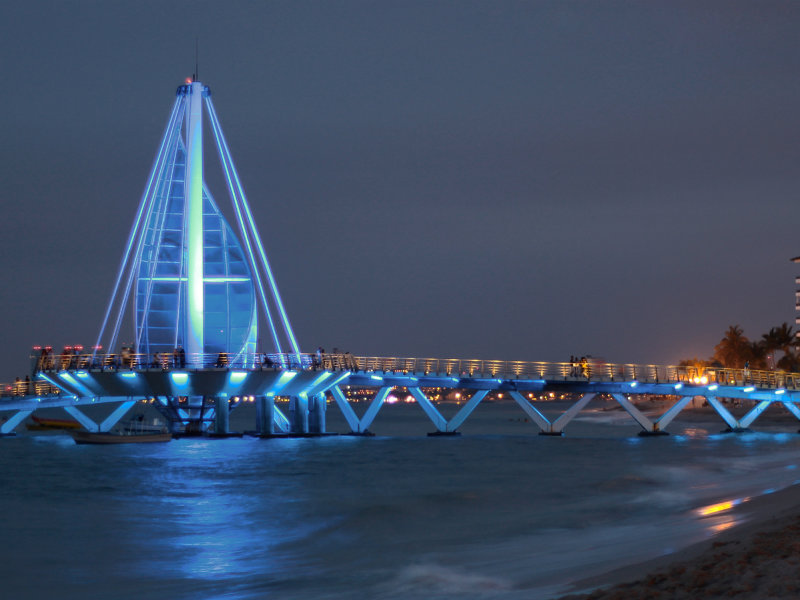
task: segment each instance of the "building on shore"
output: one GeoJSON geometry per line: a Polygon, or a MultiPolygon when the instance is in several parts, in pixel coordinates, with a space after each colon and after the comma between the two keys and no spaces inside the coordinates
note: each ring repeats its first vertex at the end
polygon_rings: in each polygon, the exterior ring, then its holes
{"type": "MultiPolygon", "coordinates": [[[[795,295],[795,305],[797,313],[795,320],[795,324],[800,326],[800,276],[795,276],[795,283],[798,287],[796,288],[795,295]]],[[[795,335],[796,337],[796,348],[800,351],[800,330],[799,328],[795,335]]],[[[800,263],[800,255],[791,259],[791,262],[796,263],[800,263]]]]}

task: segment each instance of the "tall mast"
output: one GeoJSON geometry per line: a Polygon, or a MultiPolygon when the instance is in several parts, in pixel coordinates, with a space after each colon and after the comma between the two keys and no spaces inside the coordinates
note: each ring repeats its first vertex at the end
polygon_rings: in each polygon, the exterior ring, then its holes
{"type": "Polygon", "coordinates": [[[184,191],[185,197],[186,233],[187,297],[186,350],[190,366],[202,366],[202,355],[204,351],[204,252],[203,225],[203,171],[202,104],[203,84],[194,80],[189,87],[188,112],[186,119],[186,166],[184,191]]]}

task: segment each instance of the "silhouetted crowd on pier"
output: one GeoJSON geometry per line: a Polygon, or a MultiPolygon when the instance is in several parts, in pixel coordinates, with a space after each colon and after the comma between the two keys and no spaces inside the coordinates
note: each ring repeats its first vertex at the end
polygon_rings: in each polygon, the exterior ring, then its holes
{"type": "Polygon", "coordinates": [[[156,352],[151,355],[135,352],[131,346],[123,346],[118,353],[102,353],[101,346],[86,351],[82,345],[64,347],[57,355],[51,346],[36,346],[31,356],[31,372],[23,378],[17,377],[13,383],[0,386],[0,396],[26,396],[38,394],[56,394],[61,391],[46,377],[36,377],[41,372],[54,372],[76,370],[107,370],[160,369],[165,371],[188,368],[195,369],[228,368],[299,369],[357,371],[367,367],[364,363],[359,367],[359,362],[350,352],[336,348],[328,355],[321,346],[312,354],[294,353],[268,353],[240,354],[232,359],[230,353],[205,354],[193,361],[180,345],[170,352],[156,352]]]}
{"type": "Polygon", "coordinates": [[[579,358],[571,355],[569,363],[571,368],[569,375],[572,377],[583,377],[588,380],[591,376],[591,366],[587,357],[583,356],[579,358]]]}
{"type": "Polygon", "coordinates": [[[320,347],[316,350],[313,365],[314,368],[324,368],[330,370],[358,370],[358,365],[354,356],[348,351],[343,351],[335,347],[330,355],[326,355],[324,349],[320,347]]]}
{"type": "Polygon", "coordinates": [[[14,382],[12,385],[12,395],[17,396],[24,396],[33,394],[35,391],[35,387],[29,376],[26,375],[23,381],[20,377],[16,377],[14,382]]]}
{"type": "Polygon", "coordinates": [[[160,369],[164,370],[189,368],[221,368],[240,367],[251,368],[255,366],[280,369],[291,368],[307,369],[358,370],[358,362],[350,352],[335,348],[331,354],[327,354],[321,346],[312,354],[292,353],[261,353],[237,355],[234,359],[226,352],[188,357],[185,351],[180,345],[170,352],[155,352],[151,355],[135,352],[131,346],[123,346],[119,353],[101,353],[99,347],[87,352],[82,346],[66,346],[59,354],[55,354],[52,347],[34,347],[32,371],[34,376],[41,371],[54,371],[84,369],[112,370],[117,369],[160,369]]]}

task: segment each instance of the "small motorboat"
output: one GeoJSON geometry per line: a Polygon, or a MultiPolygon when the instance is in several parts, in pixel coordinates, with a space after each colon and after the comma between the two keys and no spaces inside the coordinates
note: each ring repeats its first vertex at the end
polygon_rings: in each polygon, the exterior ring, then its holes
{"type": "Polygon", "coordinates": [[[168,432],[130,433],[99,432],[91,432],[84,430],[75,430],[70,432],[76,444],[111,444],[134,443],[157,443],[170,442],[173,438],[172,434],[168,432]]]}
{"type": "Polygon", "coordinates": [[[35,416],[31,416],[31,422],[26,423],[26,428],[31,431],[48,430],[78,430],[82,428],[82,425],[77,421],[69,419],[64,419],[42,418],[35,416]]]}

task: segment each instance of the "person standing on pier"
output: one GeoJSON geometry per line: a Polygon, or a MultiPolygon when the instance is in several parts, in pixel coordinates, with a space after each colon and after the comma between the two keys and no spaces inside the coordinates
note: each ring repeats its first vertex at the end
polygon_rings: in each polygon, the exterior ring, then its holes
{"type": "Polygon", "coordinates": [[[324,350],[321,346],[317,348],[316,353],[317,364],[320,368],[324,368],[323,360],[324,356],[324,350]]]}
{"type": "Polygon", "coordinates": [[[589,379],[590,377],[589,365],[588,361],[586,357],[581,357],[580,362],[581,371],[584,378],[589,379]]]}

